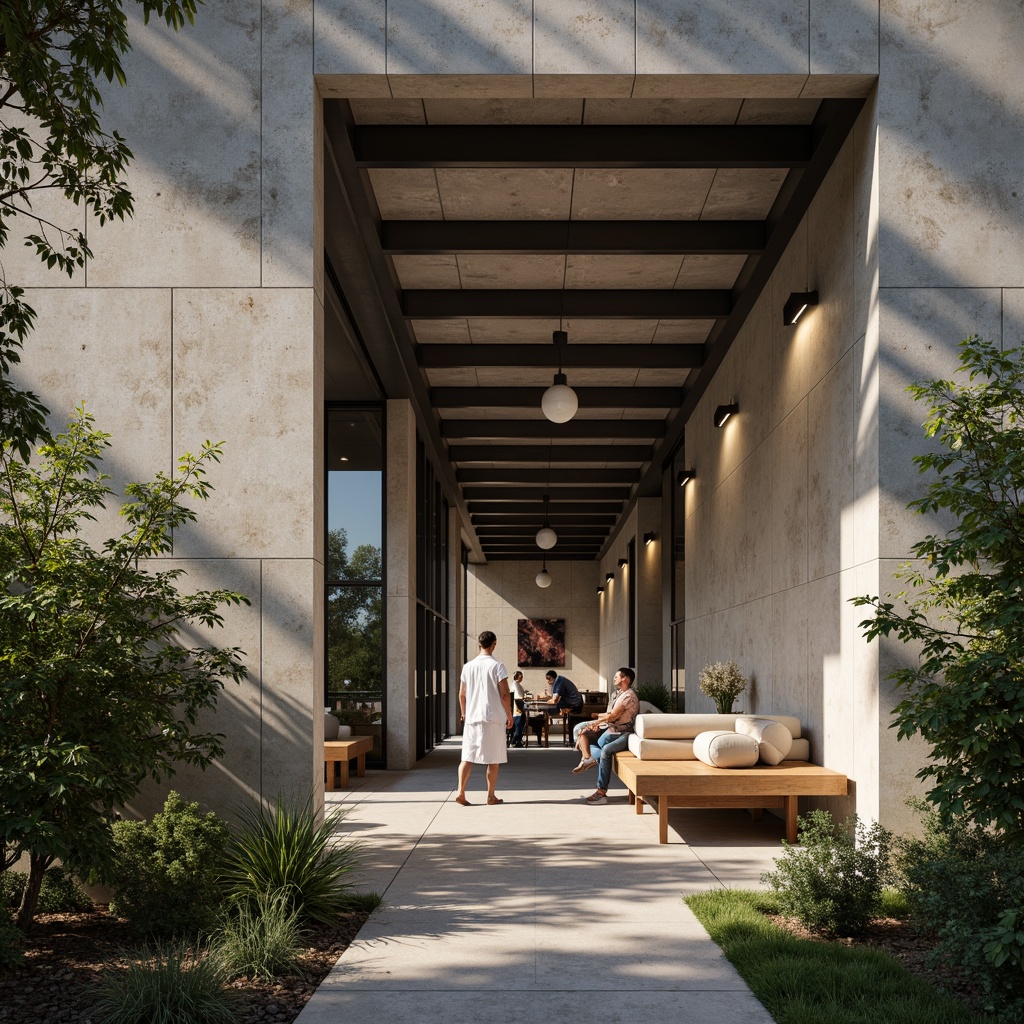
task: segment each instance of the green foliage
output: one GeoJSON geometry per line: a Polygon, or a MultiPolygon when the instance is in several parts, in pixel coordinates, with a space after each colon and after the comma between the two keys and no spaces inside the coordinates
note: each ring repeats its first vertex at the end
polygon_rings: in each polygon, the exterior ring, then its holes
{"type": "Polygon", "coordinates": [[[375,892],[367,893],[351,893],[345,901],[345,908],[352,912],[371,913],[384,903],[382,895],[375,892]]]}
{"type": "Polygon", "coordinates": [[[221,624],[220,606],[247,600],[227,590],[178,593],[181,569],[150,571],[171,549],[172,531],[197,517],[181,499],[206,500],[211,489],[205,478],[206,465],[219,459],[221,446],[205,443],[199,455],[182,455],[175,477],[159,474],[152,483],[128,484],[121,512],[127,530],[95,550],[78,535],[110,492],[97,468],[108,439],[81,408],[76,422],[40,451],[32,467],[19,462],[9,445],[0,445],[0,742],[0,849],[7,867],[23,852],[30,854],[30,877],[17,923],[24,928],[30,924],[43,871],[57,858],[70,868],[103,869],[113,852],[110,825],[116,808],[127,804],[147,777],[158,781],[172,774],[177,761],[204,766],[223,752],[220,735],[199,728],[199,714],[213,708],[224,682],[246,676],[239,649],[207,646],[196,633],[221,624]]]}
{"type": "Polygon", "coordinates": [[[112,912],[126,920],[135,932],[146,935],[167,936],[200,932],[212,926],[224,896],[217,870],[229,837],[229,829],[212,811],[201,815],[198,803],[185,803],[174,790],[166,798],[163,811],[154,815],[151,821],[119,821],[113,825],[115,857],[109,880],[114,895],[110,907],[112,912]]]}
{"type": "Polygon", "coordinates": [[[299,922],[299,916],[283,891],[274,893],[260,894],[239,903],[234,914],[224,920],[217,942],[217,952],[229,977],[247,976],[273,981],[283,975],[296,973],[300,966],[303,932],[299,922]]]}
{"type": "MultiPolygon", "coordinates": [[[[37,910],[42,913],[65,913],[84,912],[92,909],[93,903],[73,875],[58,865],[47,869],[43,875],[38,895],[37,910]]],[[[21,902],[28,880],[28,873],[16,871],[6,871],[0,874],[0,907],[17,907],[21,902]]]]}
{"type": "Polygon", "coordinates": [[[245,809],[227,854],[224,875],[233,900],[240,903],[268,893],[284,892],[290,907],[298,912],[301,920],[332,925],[347,908],[352,895],[352,885],[348,877],[357,865],[358,844],[353,841],[336,842],[336,834],[345,816],[345,809],[335,809],[318,822],[311,796],[300,806],[285,805],[279,798],[273,809],[258,807],[245,809]]]}
{"type": "Polygon", "coordinates": [[[238,994],[225,987],[226,974],[219,957],[204,949],[192,951],[176,946],[161,946],[151,955],[144,951],[123,971],[105,978],[95,1010],[103,1024],[235,1024],[238,994]]]}
{"type": "MultiPolygon", "coordinates": [[[[154,14],[176,30],[194,18],[197,0],[105,0],[101,3],[69,3],[64,0],[22,0],[0,3],[0,249],[6,247],[13,224],[18,219],[29,222],[23,240],[47,266],[71,276],[92,255],[78,209],[83,207],[101,223],[132,215],[132,197],[122,178],[132,155],[121,135],[102,130],[100,79],[126,84],[122,58],[130,48],[125,7],[140,10],[146,22],[154,14]],[[74,227],[62,226],[41,215],[32,203],[43,191],[57,192],[68,198],[67,215],[74,227]]],[[[46,437],[44,408],[35,394],[15,387],[7,378],[37,314],[24,300],[24,290],[8,279],[0,260],[0,437],[11,439],[20,458],[27,463],[33,446],[46,437]]]]}
{"type": "Polygon", "coordinates": [[[923,514],[946,512],[956,520],[948,536],[930,534],[912,547],[916,561],[902,566],[897,575],[908,587],[893,600],[859,596],[853,603],[874,608],[874,616],[861,624],[868,639],[891,635],[919,652],[917,664],[892,674],[906,696],[894,710],[900,738],[920,734],[931,747],[930,760],[917,775],[932,785],[927,797],[942,813],[1011,831],[1024,833],[1024,538],[1021,500],[1024,495],[1024,356],[1021,349],[1004,352],[975,336],[961,342],[959,380],[933,380],[907,389],[930,409],[924,435],[937,441],[937,450],[914,458],[921,472],[934,475],[925,495],[908,506],[923,514]]]}
{"type": "Polygon", "coordinates": [[[19,967],[25,955],[25,936],[12,919],[6,907],[0,906],[0,970],[9,970],[13,967],[19,967]]]}
{"type": "Polygon", "coordinates": [[[740,672],[735,662],[731,660],[726,663],[717,663],[706,665],[699,675],[699,686],[702,692],[713,700],[718,713],[731,713],[735,701],[746,689],[748,680],[740,672]]]}
{"type": "Polygon", "coordinates": [[[924,815],[924,837],[901,840],[898,860],[913,921],[922,929],[940,939],[932,960],[949,962],[978,986],[984,1006],[1009,1021],[1024,1018],[1024,845],[1004,834],[934,812],[924,815]]]}
{"type": "Polygon", "coordinates": [[[672,709],[671,693],[666,685],[660,682],[642,682],[635,685],[635,691],[639,700],[648,702],[664,713],[669,713],[672,709]]]}
{"type": "Polygon", "coordinates": [[[892,879],[891,862],[893,835],[876,822],[867,828],[855,817],[837,829],[829,813],[817,809],[798,819],[800,847],[783,842],[783,854],[775,860],[777,870],[763,874],[762,882],[769,884],[777,895],[782,913],[797,917],[809,929],[831,934],[848,935],[859,933],[881,911],[883,886],[892,879]]]}
{"type": "Polygon", "coordinates": [[[939,992],[907,970],[894,959],[877,950],[797,938],[771,923],[763,914],[777,912],[771,893],[718,890],[687,896],[686,903],[778,1024],[980,1024],[983,1019],[973,1014],[960,1002],[939,992]]]}

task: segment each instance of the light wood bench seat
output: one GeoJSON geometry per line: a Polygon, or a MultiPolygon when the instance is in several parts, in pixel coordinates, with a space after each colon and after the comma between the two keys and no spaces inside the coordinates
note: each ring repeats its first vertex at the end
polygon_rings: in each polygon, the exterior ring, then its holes
{"type": "Polygon", "coordinates": [[[803,761],[785,761],[775,766],[759,764],[751,768],[727,769],[712,767],[698,760],[640,760],[628,751],[615,754],[614,771],[629,790],[630,803],[634,803],[638,814],[643,813],[643,803],[656,800],[659,819],[659,843],[667,843],[668,811],[670,807],[704,807],[749,808],[759,815],[761,808],[781,808],[785,811],[786,839],[793,844],[797,839],[797,804],[799,796],[843,796],[847,795],[848,781],[846,775],[803,761]]]}
{"type": "Polygon", "coordinates": [[[324,755],[326,766],[326,791],[335,790],[334,780],[335,764],[340,762],[341,770],[341,788],[347,788],[349,784],[349,760],[357,758],[357,777],[365,776],[365,756],[373,747],[373,736],[355,736],[349,739],[325,741],[324,746],[325,750],[324,755]]]}

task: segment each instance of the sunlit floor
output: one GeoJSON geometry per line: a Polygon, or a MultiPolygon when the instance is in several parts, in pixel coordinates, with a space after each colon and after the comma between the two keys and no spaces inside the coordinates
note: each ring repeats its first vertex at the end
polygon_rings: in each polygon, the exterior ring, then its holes
{"type": "Polygon", "coordinates": [[[512,749],[497,782],[503,805],[487,806],[483,768],[474,768],[468,808],[453,802],[460,743],[447,741],[409,772],[374,772],[327,796],[329,803],[348,806],[350,830],[366,844],[360,889],[382,892],[385,903],[371,918],[300,1016],[299,1024],[444,1021],[449,1024],[510,1019],[528,1022],[577,1017],[596,1023],[729,1020],[731,1024],[770,1024],[771,1020],[683,903],[682,895],[719,886],[754,887],[780,851],[783,823],[767,813],[759,823],[742,810],[671,811],[669,845],[657,844],[657,814],[636,815],[620,783],[614,778],[607,805],[589,806],[581,798],[593,791],[596,771],[571,775],[577,755],[563,747],[512,749]]]}

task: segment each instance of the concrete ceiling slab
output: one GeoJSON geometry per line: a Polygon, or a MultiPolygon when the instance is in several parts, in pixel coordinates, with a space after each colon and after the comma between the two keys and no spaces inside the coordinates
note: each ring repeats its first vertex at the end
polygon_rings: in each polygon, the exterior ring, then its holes
{"type": "Polygon", "coordinates": [[[635,256],[613,255],[575,255],[569,257],[565,283],[567,287],[576,289],[621,288],[651,288],[660,289],[673,288],[683,260],[680,256],[641,255],[635,256]]]}
{"type": "Polygon", "coordinates": [[[491,344],[507,342],[547,344],[552,344],[552,332],[559,329],[559,321],[555,319],[536,319],[470,318],[468,322],[471,339],[474,343],[491,344]]]}
{"type": "Polygon", "coordinates": [[[439,289],[460,287],[459,267],[455,256],[413,256],[395,255],[393,261],[402,289],[439,289]]]}
{"type": "Polygon", "coordinates": [[[441,220],[443,214],[436,176],[432,169],[410,169],[374,168],[368,172],[376,201],[382,217],[386,220],[441,220]]]}
{"type": "Polygon", "coordinates": [[[454,220],[563,220],[569,218],[573,171],[569,168],[494,169],[490,168],[441,168],[436,172],[444,218],[454,220]]]}
{"type": "Polygon", "coordinates": [[[800,99],[784,100],[752,99],[748,98],[743,101],[736,123],[745,125],[766,124],[812,124],[821,102],[817,99],[800,99]]]}
{"type": "Polygon", "coordinates": [[[565,278],[565,257],[558,255],[500,255],[484,254],[464,255],[457,258],[463,288],[561,289],[565,278]]]}
{"type": "Polygon", "coordinates": [[[710,169],[663,169],[659,168],[615,169],[584,168],[576,170],[572,198],[572,218],[583,220],[695,220],[699,218],[715,176],[715,171],[710,169]]]}
{"type": "Polygon", "coordinates": [[[720,168],[716,173],[701,215],[701,220],[729,220],[762,219],[767,216],[788,173],[782,169],[720,168]]]}
{"type": "Polygon", "coordinates": [[[704,289],[731,289],[748,258],[742,255],[689,255],[684,258],[675,286],[679,288],[704,289]]]}
{"type": "Polygon", "coordinates": [[[569,344],[618,344],[622,343],[647,344],[652,342],[659,323],[657,320],[596,320],[577,318],[569,318],[564,321],[563,327],[569,334],[569,344]]]}
{"type": "Polygon", "coordinates": [[[422,124],[426,123],[423,100],[417,99],[379,99],[353,99],[349,102],[355,124],[390,124],[401,125],[422,124]]]}
{"type": "Polygon", "coordinates": [[[598,125],[635,124],[734,124],[741,109],[742,101],[738,99],[677,99],[673,98],[651,99],[588,99],[583,112],[583,123],[598,125]]]}
{"type": "Polygon", "coordinates": [[[700,343],[704,341],[715,324],[715,320],[663,320],[658,323],[653,339],[654,344],[687,344],[700,343]]]}
{"type": "Polygon", "coordinates": [[[428,99],[423,101],[427,123],[436,125],[443,124],[578,124],[582,122],[584,103],[583,99],[510,99],[502,97],[484,99],[428,99]]]}
{"type": "Polygon", "coordinates": [[[471,340],[468,321],[464,319],[438,319],[436,320],[418,320],[409,322],[418,343],[425,344],[469,344],[471,340]]]}

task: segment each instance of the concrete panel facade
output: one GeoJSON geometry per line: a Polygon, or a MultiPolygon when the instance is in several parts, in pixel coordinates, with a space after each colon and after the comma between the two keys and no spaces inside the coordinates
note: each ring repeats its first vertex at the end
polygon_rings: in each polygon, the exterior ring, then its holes
{"type": "MultiPolygon", "coordinates": [[[[318,623],[322,616],[322,270],[318,174],[319,96],[493,99],[675,99],[697,103],[871,95],[864,113],[687,431],[686,448],[699,477],[687,490],[687,707],[702,708],[695,677],[705,662],[733,656],[754,679],[744,708],[793,712],[805,720],[816,760],[850,773],[860,814],[896,821],[919,751],[893,740],[885,671],[900,655],[862,642],[848,597],[892,588],[892,571],[924,528],[903,507],[919,483],[908,459],[919,449],[919,416],[903,390],[911,379],[950,368],[956,341],[975,330],[1016,345],[1024,319],[1024,182],[1019,158],[1024,84],[1003,74],[1024,43],[1019,5],[898,0],[736,0],[711,6],[698,0],[464,0],[227,0],[200,10],[197,28],[177,34],[133,22],[128,89],[106,91],[107,125],[125,133],[137,157],[128,179],[138,203],[134,220],[89,231],[97,258],[69,285],[34,275],[40,320],[19,375],[61,418],[82,397],[116,437],[110,465],[117,483],[172,467],[173,454],[210,436],[227,440],[225,459],[212,476],[219,488],[197,526],[178,537],[175,554],[197,579],[228,578],[260,591],[251,608],[230,618],[224,640],[244,647],[258,671],[244,698],[229,696],[219,722],[232,749],[220,772],[226,804],[232,788],[269,797],[314,773],[322,676],[318,623]],[[799,328],[783,328],[779,310],[789,291],[818,287],[823,302],[799,328]],[[742,412],[723,432],[709,424],[714,405],[736,399],[742,412]]],[[[623,658],[620,604],[595,600],[604,565],[558,563],[550,590],[536,589],[533,564],[499,563],[470,569],[467,632],[495,628],[505,657],[514,652],[514,620],[521,614],[567,617],[574,679],[593,687],[623,658]]],[[[389,594],[389,641],[390,748],[400,768],[411,762],[412,514],[393,487],[410,481],[415,429],[407,413],[389,408],[389,594]]]]}

